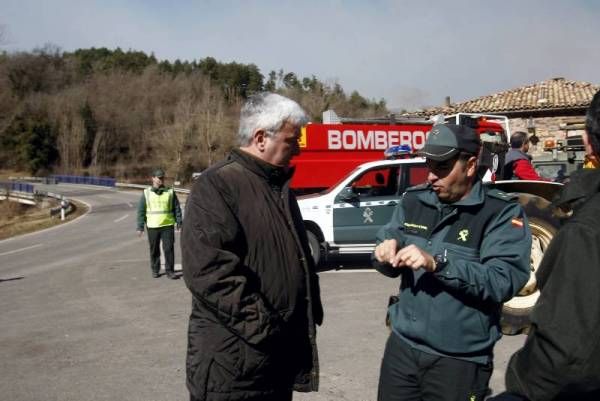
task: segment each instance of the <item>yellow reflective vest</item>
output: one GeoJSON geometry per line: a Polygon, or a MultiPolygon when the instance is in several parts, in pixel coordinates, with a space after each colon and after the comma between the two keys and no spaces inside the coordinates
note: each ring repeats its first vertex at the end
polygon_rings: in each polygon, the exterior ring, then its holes
{"type": "Polygon", "coordinates": [[[173,189],[169,189],[161,193],[160,195],[148,188],[145,188],[144,193],[146,204],[146,226],[149,228],[155,228],[167,226],[171,226],[175,224],[175,217],[173,211],[173,189]]]}

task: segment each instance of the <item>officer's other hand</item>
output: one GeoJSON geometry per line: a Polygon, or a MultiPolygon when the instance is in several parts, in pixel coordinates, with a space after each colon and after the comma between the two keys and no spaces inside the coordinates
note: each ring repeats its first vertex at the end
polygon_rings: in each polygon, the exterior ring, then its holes
{"type": "Polygon", "coordinates": [[[143,231],[139,230],[137,231],[138,237],[141,237],[143,235],[143,231]]]}
{"type": "Polygon", "coordinates": [[[374,255],[377,261],[381,263],[389,263],[391,264],[397,251],[398,245],[397,241],[394,239],[387,239],[377,245],[374,251],[374,255]]]}
{"type": "Polygon", "coordinates": [[[417,270],[422,268],[429,272],[435,271],[435,263],[432,255],[422,250],[414,244],[411,244],[399,250],[394,257],[391,263],[393,267],[407,267],[413,270],[417,270]]]}

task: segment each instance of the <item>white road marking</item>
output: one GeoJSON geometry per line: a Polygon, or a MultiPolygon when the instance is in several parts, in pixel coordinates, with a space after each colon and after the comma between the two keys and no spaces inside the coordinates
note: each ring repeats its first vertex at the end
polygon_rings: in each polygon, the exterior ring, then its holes
{"type": "Polygon", "coordinates": [[[11,254],[20,252],[31,249],[39,247],[43,245],[44,244],[37,244],[35,245],[34,245],[23,248],[2,253],[0,253],[0,256],[3,256],[11,254]]]}
{"type": "Polygon", "coordinates": [[[120,222],[121,221],[125,219],[130,215],[128,214],[125,215],[115,220],[114,219],[114,223],[120,222]]]}
{"type": "Polygon", "coordinates": [[[133,207],[132,203],[131,202],[127,202],[127,204],[129,207],[133,207]]]}

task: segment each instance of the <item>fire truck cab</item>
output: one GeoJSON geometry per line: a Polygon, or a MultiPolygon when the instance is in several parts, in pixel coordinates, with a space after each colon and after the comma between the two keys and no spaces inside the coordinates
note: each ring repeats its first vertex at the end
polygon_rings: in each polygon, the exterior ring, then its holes
{"type": "MultiPolygon", "coordinates": [[[[330,110],[323,113],[323,123],[308,124],[303,128],[300,143],[301,153],[291,161],[297,168],[290,186],[298,194],[306,194],[318,192],[331,187],[360,164],[381,159],[384,151],[393,146],[408,146],[414,154],[423,147],[430,130],[435,123],[451,122],[451,123],[468,125],[475,129],[486,143],[494,143],[498,146],[507,146],[509,134],[508,119],[503,116],[461,113],[447,117],[435,116],[430,119],[406,117],[397,118],[393,115],[382,118],[374,118],[356,119],[340,117],[330,110]]],[[[485,162],[491,163],[492,159],[485,162]]]]}

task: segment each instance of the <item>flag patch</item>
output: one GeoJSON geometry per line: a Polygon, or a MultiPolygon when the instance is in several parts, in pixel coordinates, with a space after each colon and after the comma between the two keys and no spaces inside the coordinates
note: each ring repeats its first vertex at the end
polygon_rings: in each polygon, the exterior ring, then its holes
{"type": "Polygon", "coordinates": [[[523,219],[519,218],[513,218],[511,221],[512,225],[515,227],[517,227],[522,228],[524,224],[523,221],[523,219]]]}

